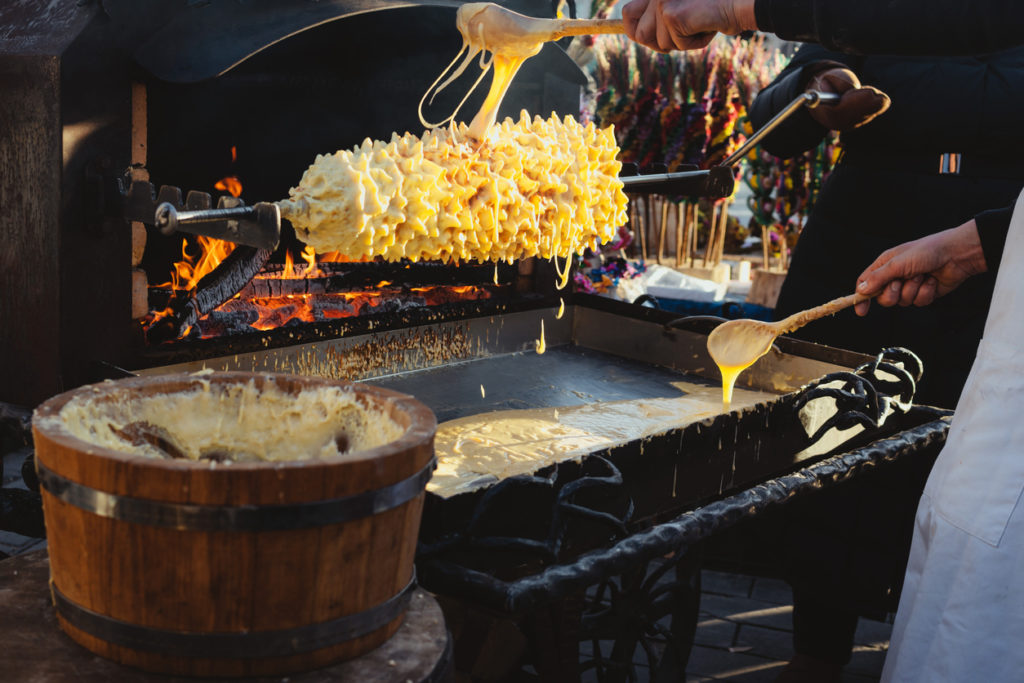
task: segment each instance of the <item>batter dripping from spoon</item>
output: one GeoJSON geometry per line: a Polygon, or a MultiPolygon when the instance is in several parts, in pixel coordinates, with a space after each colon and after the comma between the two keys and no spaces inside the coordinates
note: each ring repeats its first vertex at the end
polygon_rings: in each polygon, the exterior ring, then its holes
{"type": "Polygon", "coordinates": [[[728,408],[731,402],[734,384],[741,372],[752,365],[770,350],[776,337],[791,332],[816,319],[830,315],[869,298],[859,294],[853,294],[833,300],[817,307],[796,313],[780,321],[770,323],[747,319],[732,320],[718,326],[709,335],[707,343],[708,352],[719,368],[722,378],[724,407],[728,408]]]}

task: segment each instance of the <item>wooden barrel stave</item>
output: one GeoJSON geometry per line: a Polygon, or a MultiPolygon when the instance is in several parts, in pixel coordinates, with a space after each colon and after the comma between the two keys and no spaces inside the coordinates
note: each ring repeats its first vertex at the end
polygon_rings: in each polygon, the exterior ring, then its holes
{"type": "MultiPolygon", "coordinates": [[[[103,517],[62,501],[43,488],[53,585],[68,601],[111,619],[150,629],[196,633],[281,632],[327,622],[374,608],[402,591],[410,582],[424,493],[398,506],[368,517],[307,528],[247,532],[183,530],[103,517]]],[[[177,461],[149,461],[111,455],[36,431],[38,464],[73,481],[115,495],[197,505],[260,506],[316,502],[375,490],[414,475],[432,462],[434,418],[424,406],[381,390],[375,392],[367,401],[384,400],[393,417],[409,429],[397,448],[382,447],[384,452],[343,466],[319,461],[288,463],[285,467],[241,465],[211,469],[177,461]]],[[[366,652],[382,643],[401,625],[401,614],[365,635],[307,652],[266,657],[180,657],[123,646],[93,636],[60,617],[61,626],[78,642],[96,653],[131,666],[178,675],[250,676],[279,674],[325,666],[366,652]]],[[[324,382],[310,378],[283,378],[284,385],[296,390],[308,382],[324,382]]],[[[224,373],[240,381],[263,374],[224,373]]]]}

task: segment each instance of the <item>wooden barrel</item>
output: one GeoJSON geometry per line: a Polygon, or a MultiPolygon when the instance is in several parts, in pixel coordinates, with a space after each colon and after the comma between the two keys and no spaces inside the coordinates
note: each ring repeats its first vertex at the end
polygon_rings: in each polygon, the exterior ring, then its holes
{"type": "Polygon", "coordinates": [[[426,483],[434,468],[433,440],[436,422],[431,410],[409,396],[374,387],[316,378],[250,373],[217,373],[136,378],[83,387],[50,399],[37,409],[34,422],[36,464],[41,483],[51,568],[51,591],[61,627],[76,641],[101,656],[147,670],[178,675],[249,676],[279,674],[322,667],[364,653],[384,642],[398,629],[415,584],[413,563],[426,483]],[[115,394],[132,398],[194,390],[202,380],[217,385],[254,382],[260,390],[271,385],[292,395],[320,385],[349,386],[359,402],[386,413],[405,430],[399,439],[378,447],[330,458],[210,466],[211,462],[141,457],[90,444],[69,434],[54,417],[74,397],[103,400],[115,394]]]}

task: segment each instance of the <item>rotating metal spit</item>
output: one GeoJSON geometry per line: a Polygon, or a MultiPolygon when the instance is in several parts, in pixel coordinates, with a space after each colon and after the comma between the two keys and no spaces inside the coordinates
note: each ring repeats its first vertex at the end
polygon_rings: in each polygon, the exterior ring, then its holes
{"type": "MultiPolygon", "coordinates": [[[[163,234],[170,235],[177,231],[206,236],[263,249],[276,250],[281,235],[281,217],[278,205],[272,202],[259,202],[248,207],[239,198],[221,197],[215,209],[210,194],[190,191],[183,203],[181,189],[164,185],[154,199],[153,186],[148,182],[137,180],[132,182],[126,197],[126,217],[159,228],[163,234]]],[[[626,192],[637,194],[659,194],[716,199],[731,196],[735,187],[735,166],[757,144],[787,118],[802,107],[814,108],[822,104],[836,104],[840,95],[809,90],[796,98],[719,165],[705,170],[690,167],[682,171],[640,174],[634,165],[625,165],[620,176],[626,192]]]]}

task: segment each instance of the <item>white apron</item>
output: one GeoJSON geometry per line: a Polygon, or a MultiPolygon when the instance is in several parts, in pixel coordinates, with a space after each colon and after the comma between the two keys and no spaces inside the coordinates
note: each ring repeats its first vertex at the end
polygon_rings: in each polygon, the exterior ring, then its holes
{"type": "Polygon", "coordinates": [[[981,346],[955,412],[948,439],[931,472],[917,512],[915,531],[901,599],[882,678],[887,683],[1024,682],[1024,505],[1018,505],[1024,485],[1024,193],[1015,206],[981,346]]]}

